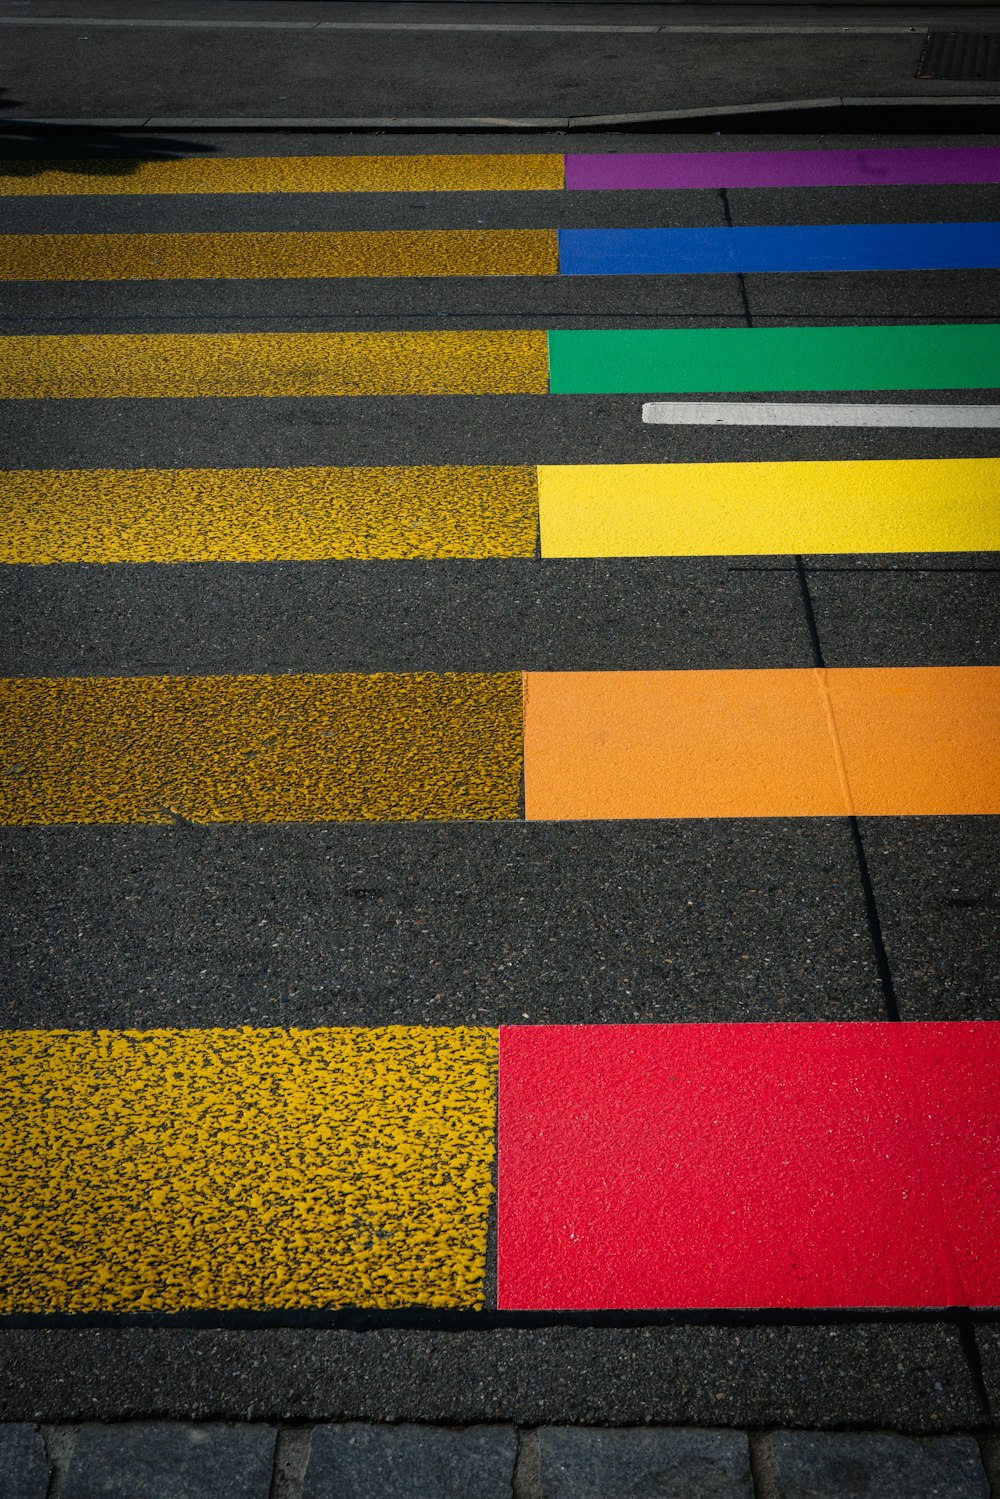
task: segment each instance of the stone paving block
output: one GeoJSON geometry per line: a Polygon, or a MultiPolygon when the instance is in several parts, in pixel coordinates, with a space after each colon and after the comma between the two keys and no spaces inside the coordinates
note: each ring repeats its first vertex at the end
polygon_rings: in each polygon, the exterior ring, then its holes
{"type": "Polygon", "coordinates": [[[744,1433],[729,1431],[640,1428],[620,1430],[589,1428],[551,1427],[539,1431],[540,1499],[754,1499],[748,1439],[744,1433]]]}
{"type": "Polygon", "coordinates": [[[119,1425],[86,1425],[78,1428],[60,1499],[269,1499],[276,1434],[272,1427],[250,1424],[239,1425],[137,1422],[119,1425]]]}
{"type": "Polygon", "coordinates": [[[510,1499],[517,1443],[512,1427],[473,1427],[462,1430],[406,1424],[380,1426],[348,1423],[317,1428],[314,1432],[302,1499],[510,1499]]]}
{"type": "Polygon", "coordinates": [[[989,1499],[989,1487],[976,1440],[959,1436],[917,1441],[894,1433],[836,1434],[778,1432],[763,1438],[757,1448],[758,1499],[989,1499]]]}
{"type": "Polygon", "coordinates": [[[28,1424],[0,1424],[0,1496],[4,1499],[46,1499],[50,1476],[50,1466],[43,1437],[35,1426],[28,1424]]]}

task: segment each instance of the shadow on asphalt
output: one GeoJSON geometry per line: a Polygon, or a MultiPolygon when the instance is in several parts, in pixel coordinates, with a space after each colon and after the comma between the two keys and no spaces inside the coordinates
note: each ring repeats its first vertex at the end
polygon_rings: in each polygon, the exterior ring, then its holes
{"type": "Polygon", "coordinates": [[[0,90],[0,158],[5,161],[4,175],[31,177],[44,173],[57,160],[61,172],[75,172],[92,177],[103,174],[118,176],[150,161],[175,160],[194,155],[203,156],[215,153],[215,147],[205,140],[183,139],[137,128],[109,128],[51,125],[4,119],[2,114],[17,111],[23,105],[0,90]]]}

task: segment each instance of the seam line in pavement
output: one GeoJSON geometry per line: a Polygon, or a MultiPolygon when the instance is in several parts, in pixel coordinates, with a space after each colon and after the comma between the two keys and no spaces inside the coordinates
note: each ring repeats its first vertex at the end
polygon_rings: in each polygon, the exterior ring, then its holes
{"type": "MultiPolygon", "coordinates": [[[[865,852],[858,817],[852,813],[847,820],[858,872],[875,965],[882,991],[887,1020],[900,1021],[901,1017],[884,939],[880,916],[865,852]]],[[[825,672],[826,664],[804,561],[800,555],[795,557],[795,568],[815,666],[818,672],[825,672]]],[[[838,746],[838,764],[842,762],[838,746]]]]}

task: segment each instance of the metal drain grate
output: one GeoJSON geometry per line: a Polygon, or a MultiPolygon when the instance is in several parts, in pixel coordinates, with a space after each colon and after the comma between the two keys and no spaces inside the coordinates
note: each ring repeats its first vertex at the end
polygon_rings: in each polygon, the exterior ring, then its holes
{"type": "Polygon", "coordinates": [[[964,81],[1000,81],[1000,33],[970,33],[950,31],[929,31],[916,73],[916,78],[964,81]]]}

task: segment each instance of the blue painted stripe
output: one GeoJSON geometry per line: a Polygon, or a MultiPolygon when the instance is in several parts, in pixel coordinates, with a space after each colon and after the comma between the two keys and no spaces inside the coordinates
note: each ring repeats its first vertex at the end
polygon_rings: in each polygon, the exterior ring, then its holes
{"type": "Polygon", "coordinates": [[[560,269],[563,274],[649,274],[1000,268],[1000,222],[828,225],[677,229],[559,230],[560,269]]]}

